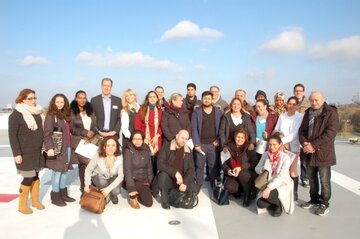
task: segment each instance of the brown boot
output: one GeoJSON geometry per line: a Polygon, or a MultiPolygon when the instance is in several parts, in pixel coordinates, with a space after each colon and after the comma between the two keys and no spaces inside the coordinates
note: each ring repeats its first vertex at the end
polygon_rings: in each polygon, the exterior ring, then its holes
{"type": "Polygon", "coordinates": [[[61,197],[61,196],[60,192],[57,192],[51,191],[51,203],[57,206],[62,207],[67,205],[63,200],[61,197]]]}
{"type": "Polygon", "coordinates": [[[45,209],[45,206],[40,202],[39,197],[40,185],[40,181],[39,179],[35,181],[32,184],[30,194],[31,192],[32,206],[40,210],[45,209]]]}
{"type": "Polygon", "coordinates": [[[18,211],[19,211],[24,214],[29,214],[33,213],[32,209],[28,207],[27,203],[28,201],[28,197],[30,190],[31,187],[30,186],[26,186],[22,184],[20,185],[19,196],[19,204],[18,211]]]}
{"type": "Polygon", "coordinates": [[[137,200],[137,197],[133,198],[134,199],[130,198],[129,198],[128,202],[131,207],[135,209],[139,209],[140,207],[140,206],[137,200]]]}
{"type": "Polygon", "coordinates": [[[68,196],[68,191],[66,187],[64,188],[60,188],[60,193],[63,200],[63,201],[68,202],[73,202],[77,201],[75,199],[68,196]]]}

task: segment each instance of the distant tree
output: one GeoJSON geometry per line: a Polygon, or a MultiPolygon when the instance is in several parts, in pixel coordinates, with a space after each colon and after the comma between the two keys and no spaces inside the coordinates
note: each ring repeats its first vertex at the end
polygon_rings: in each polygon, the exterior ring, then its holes
{"type": "Polygon", "coordinates": [[[358,110],[354,112],[351,117],[351,123],[353,127],[353,130],[356,132],[360,132],[360,110],[358,110]]]}

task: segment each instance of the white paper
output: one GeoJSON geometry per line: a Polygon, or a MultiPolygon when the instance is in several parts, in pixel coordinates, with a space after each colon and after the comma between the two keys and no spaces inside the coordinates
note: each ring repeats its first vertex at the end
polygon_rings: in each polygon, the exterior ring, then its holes
{"type": "Polygon", "coordinates": [[[81,140],[78,145],[75,151],[75,153],[76,153],[90,159],[97,153],[98,148],[99,147],[91,143],[89,143],[85,144],[85,140],[81,139],[81,140]]]}
{"type": "Polygon", "coordinates": [[[186,144],[192,151],[194,147],[194,145],[192,139],[189,139],[186,144]]]}
{"type": "Polygon", "coordinates": [[[224,151],[221,151],[221,156],[220,154],[221,158],[221,162],[222,164],[231,157],[230,152],[227,150],[226,154],[224,151]]]}
{"type": "Polygon", "coordinates": [[[259,140],[258,140],[256,144],[256,152],[260,154],[263,154],[266,150],[267,145],[267,141],[259,140]]]}

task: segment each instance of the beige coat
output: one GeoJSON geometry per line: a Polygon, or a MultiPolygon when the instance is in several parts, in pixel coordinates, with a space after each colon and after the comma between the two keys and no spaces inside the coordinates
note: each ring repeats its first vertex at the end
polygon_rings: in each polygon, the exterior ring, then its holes
{"type": "MultiPolygon", "coordinates": [[[[292,160],[290,158],[286,153],[280,152],[280,159],[275,171],[271,176],[269,172],[268,180],[268,184],[267,186],[270,190],[277,189],[279,194],[279,199],[281,202],[283,209],[286,213],[291,214],[294,210],[293,184],[293,181],[290,176],[289,172],[289,168],[291,164],[292,160]]],[[[264,153],[255,169],[256,173],[260,174],[265,170],[271,172],[271,166],[269,158],[267,153],[264,153]]]]}

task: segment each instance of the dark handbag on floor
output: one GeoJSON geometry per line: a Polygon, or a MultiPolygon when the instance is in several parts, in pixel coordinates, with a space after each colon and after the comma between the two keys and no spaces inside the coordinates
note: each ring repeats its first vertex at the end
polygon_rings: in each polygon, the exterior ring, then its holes
{"type": "Polygon", "coordinates": [[[81,208],[91,212],[100,214],[104,211],[106,202],[105,197],[102,193],[93,186],[91,184],[90,188],[90,192],[85,192],[83,196],[81,197],[80,202],[81,208]]]}
{"type": "Polygon", "coordinates": [[[268,178],[269,172],[266,170],[264,170],[255,180],[255,187],[260,190],[266,189],[264,188],[266,187],[268,182],[268,178]]]}
{"type": "Polygon", "coordinates": [[[216,184],[213,190],[212,200],[219,205],[228,205],[229,203],[229,193],[227,189],[225,189],[224,184],[220,183],[216,184]]]}
{"type": "Polygon", "coordinates": [[[169,197],[170,205],[176,208],[192,209],[198,205],[198,198],[197,193],[191,192],[181,192],[177,189],[173,189],[175,190],[172,190],[169,197]]]}

